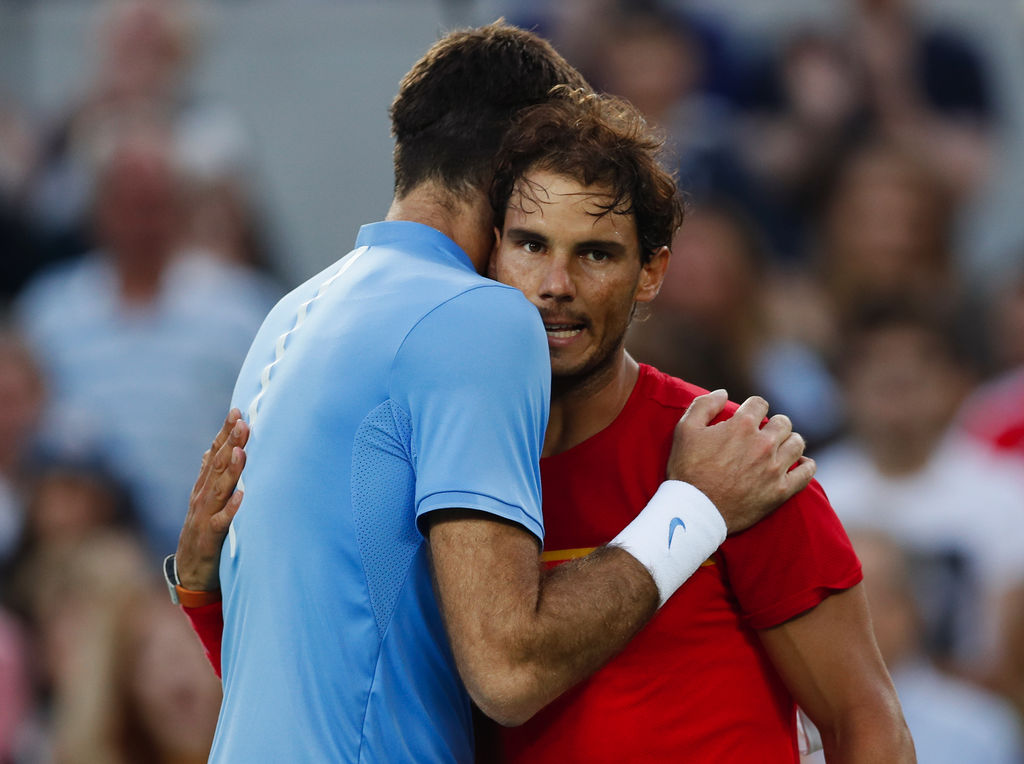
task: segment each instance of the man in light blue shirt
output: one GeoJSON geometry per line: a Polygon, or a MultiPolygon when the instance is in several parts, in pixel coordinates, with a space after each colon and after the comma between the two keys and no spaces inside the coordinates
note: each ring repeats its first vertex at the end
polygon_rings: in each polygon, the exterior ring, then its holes
{"type": "Polygon", "coordinates": [[[760,419],[708,428],[726,398],[712,394],[690,409],[668,469],[672,479],[622,535],[628,537],[547,575],[538,565],[542,526],[538,461],[547,420],[550,377],[545,330],[534,307],[518,292],[480,277],[494,241],[487,195],[495,151],[516,109],[545,100],[554,83],[585,84],[546,43],[523,31],[499,24],[450,35],[433,47],[405,78],[392,109],[397,193],[386,222],[363,227],[353,252],[283,298],[262,326],[240,374],[234,400],[248,423],[229,421],[208,454],[179,543],[179,593],[222,589],[224,699],[212,761],[472,761],[470,699],[501,723],[519,723],[616,653],[726,535],[751,524],[807,482],[786,480],[788,466],[764,461],[786,438],[759,429],[760,419]],[[740,476],[710,499],[698,490],[727,465],[740,476]],[[220,507],[244,463],[246,512],[236,515],[241,493],[220,507]],[[664,545],[664,529],[683,518],[688,530],[681,543],[664,545]]]}
{"type": "Polygon", "coordinates": [[[461,688],[431,583],[426,546],[416,523],[433,511],[458,506],[514,522],[541,538],[539,452],[548,406],[550,375],[544,333],[537,312],[518,291],[478,277],[465,253],[438,230],[415,222],[395,221],[363,226],[354,252],[287,296],[268,316],[240,373],[233,403],[246,413],[251,433],[247,446],[246,511],[234,519],[220,566],[225,622],[222,668],[226,691],[213,758],[225,761],[296,761],[297,749],[320,761],[463,761],[471,759],[469,699],[461,688]],[[418,724],[394,723],[411,713],[418,724]],[[279,728],[281,737],[253,732],[279,728]]]}

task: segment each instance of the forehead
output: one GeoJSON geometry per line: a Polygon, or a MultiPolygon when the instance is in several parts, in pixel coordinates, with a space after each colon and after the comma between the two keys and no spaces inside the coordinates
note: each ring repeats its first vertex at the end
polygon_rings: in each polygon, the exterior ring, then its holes
{"type": "Polygon", "coordinates": [[[523,227],[542,230],[547,234],[563,237],[612,237],[626,244],[638,241],[634,214],[609,209],[615,199],[611,188],[602,184],[585,185],[571,177],[546,170],[534,169],[524,174],[515,184],[505,215],[505,230],[523,227]]]}

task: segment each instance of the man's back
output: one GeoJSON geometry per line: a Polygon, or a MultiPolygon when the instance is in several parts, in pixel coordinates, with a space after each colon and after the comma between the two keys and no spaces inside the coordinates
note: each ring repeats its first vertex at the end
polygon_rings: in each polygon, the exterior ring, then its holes
{"type": "Polygon", "coordinates": [[[469,700],[457,675],[431,584],[426,549],[416,518],[436,508],[465,507],[503,516],[541,535],[537,457],[547,413],[548,375],[544,334],[535,310],[515,291],[478,277],[463,252],[437,231],[414,223],[385,223],[364,227],[354,252],[280,301],[260,330],[241,372],[233,399],[252,427],[245,474],[246,512],[236,518],[222,554],[221,575],[225,614],[223,661],[225,695],[212,760],[323,761],[471,760],[469,700]]]}

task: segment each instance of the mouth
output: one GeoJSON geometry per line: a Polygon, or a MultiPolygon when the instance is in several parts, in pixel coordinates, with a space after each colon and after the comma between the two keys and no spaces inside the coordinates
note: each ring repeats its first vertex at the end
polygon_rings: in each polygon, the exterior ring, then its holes
{"type": "Polygon", "coordinates": [[[583,332],[586,327],[586,323],[564,322],[557,322],[545,321],[544,324],[547,335],[550,339],[554,339],[565,340],[574,338],[583,332]]]}

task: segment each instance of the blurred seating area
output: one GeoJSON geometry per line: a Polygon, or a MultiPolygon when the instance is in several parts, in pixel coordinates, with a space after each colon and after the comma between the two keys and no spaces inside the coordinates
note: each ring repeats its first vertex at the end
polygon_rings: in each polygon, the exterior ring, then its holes
{"type": "MultiPolygon", "coordinates": [[[[760,393],[807,437],[823,485],[862,557],[878,640],[900,691],[922,763],[1024,761],[1024,231],[1019,225],[1024,179],[1004,189],[996,205],[996,180],[1021,146],[1013,131],[1024,113],[1024,73],[1006,71],[977,38],[915,0],[840,0],[826,20],[792,13],[761,37],[710,3],[644,0],[440,2],[437,28],[407,32],[425,43],[360,66],[397,74],[372,125],[386,143],[386,106],[401,74],[442,28],[505,18],[546,35],[597,88],[630,98],[666,136],[665,162],[676,171],[689,208],[659,300],[637,316],[626,343],[636,358],[735,399],[760,393]],[[969,221],[987,215],[1023,232],[994,255],[974,256],[969,221]]],[[[334,215],[288,216],[287,204],[357,207],[364,176],[331,177],[337,158],[372,153],[339,124],[316,124],[322,144],[293,136],[282,146],[251,104],[265,96],[204,86],[202,62],[229,48],[219,71],[246,71],[263,63],[238,57],[238,37],[259,11],[240,3],[181,0],[79,0],[67,18],[90,20],[66,34],[80,76],[59,109],[40,108],[27,84],[0,78],[0,764],[205,761],[219,704],[219,686],[189,628],[161,588],[159,559],[174,549],[198,462],[226,412],[237,370],[265,313],[284,290],[347,251],[356,230],[336,231],[334,215]],[[309,200],[268,168],[289,166],[319,191],[309,200]],[[307,242],[334,241],[329,252],[307,242]]],[[[354,27],[377,12],[368,2],[263,2],[266,12],[354,27]]],[[[59,15],[32,0],[0,0],[0,62],[15,31],[59,27],[59,15]]],[[[297,102],[348,104],[346,86],[361,70],[338,66],[338,72],[290,80],[297,102]]],[[[1002,2],[1000,20],[1024,42],[1024,13],[1002,2]]],[[[391,160],[384,150],[375,158],[386,190],[391,160]]],[[[269,58],[290,53],[267,37],[260,43],[269,58]]]]}

